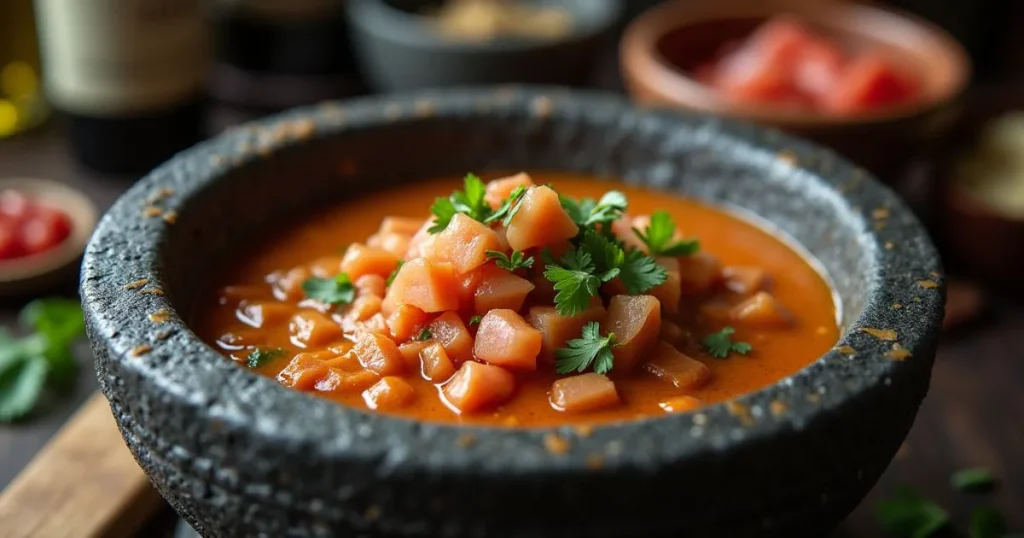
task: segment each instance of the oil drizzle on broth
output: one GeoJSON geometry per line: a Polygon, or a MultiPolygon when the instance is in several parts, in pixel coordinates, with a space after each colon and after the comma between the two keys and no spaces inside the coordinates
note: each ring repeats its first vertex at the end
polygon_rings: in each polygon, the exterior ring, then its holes
{"type": "MultiPolygon", "coordinates": [[[[748,355],[719,359],[697,356],[712,372],[712,382],[703,388],[685,393],[705,404],[726,400],[771,384],[802,369],[832,348],[838,339],[837,310],[833,292],[814,265],[805,260],[799,252],[769,232],[720,209],[690,200],[582,176],[555,173],[536,173],[537,184],[551,183],[560,193],[598,198],[611,187],[622,191],[629,197],[629,214],[649,214],[660,209],[670,212],[683,235],[700,239],[701,249],[718,257],[725,266],[756,266],[764,269],[772,280],[772,295],[795,315],[791,328],[754,330],[734,323],[736,339],[751,343],[755,350],[748,355]]],[[[236,316],[234,304],[220,305],[216,291],[228,286],[243,288],[267,288],[266,275],[310,263],[322,256],[337,256],[340,249],[353,242],[361,242],[376,231],[385,215],[428,218],[431,201],[459,186],[457,178],[412,183],[399,189],[371,195],[304,216],[297,222],[283,222],[279,230],[243,251],[217,274],[194,318],[193,328],[208,344],[242,363],[248,351],[233,351],[217,343],[225,334],[242,335],[261,346],[283,349],[287,358],[301,351],[290,339],[287,323],[263,330],[248,329],[236,316]]],[[[395,413],[424,420],[526,427],[554,425],[600,423],[663,415],[668,411],[658,404],[682,396],[676,387],[638,371],[627,377],[612,375],[623,404],[611,409],[581,414],[567,414],[551,409],[548,391],[558,377],[551,368],[539,367],[537,372],[520,378],[514,399],[493,411],[474,415],[456,415],[438,396],[438,387],[424,380],[407,378],[415,390],[415,404],[395,413]]],[[[317,393],[348,406],[367,408],[359,391],[348,394],[317,393]]],[[[259,373],[273,377],[289,363],[286,359],[258,367],[259,373]]],[[[686,306],[685,298],[681,326],[691,326],[695,305],[686,306]]]]}

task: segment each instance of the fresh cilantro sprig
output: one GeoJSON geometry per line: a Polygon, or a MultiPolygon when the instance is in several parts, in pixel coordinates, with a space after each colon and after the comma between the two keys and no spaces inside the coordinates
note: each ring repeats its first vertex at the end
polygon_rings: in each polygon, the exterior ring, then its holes
{"type": "Polygon", "coordinates": [[[425,328],[424,327],[416,337],[416,341],[426,341],[432,339],[433,335],[431,331],[425,328]]]}
{"type": "Polygon", "coordinates": [[[620,280],[630,295],[642,294],[664,283],[667,279],[667,273],[665,269],[656,263],[654,259],[638,250],[634,249],[626,253],[624,262],[620,269],[620,280]]]}
{"type": "Polygon", "coordinates": [[[726,327],[721,330],[705,337],[702,341],[703,346],[711,356],[722,359],[726,358],[732,353],[736,353],[742,355],[748,354],[754,348],[748,343],[734,341],[732,337],[735,331],[732,327],[726,327]]]}
{"type": "Polygon", "coordinates": [[[556,309],[559,314],[566,317],[571,317],[586,309],[590,303],[590,298],[598,294],[601,283],[610,280],[614,275],[608,276],[606,281],[595,274],[595,266],[589,253],[579,249],[574,249],[565,253],[561,259],[560,265],[548,264],[543,276],[553,284],[556,291],[555,302],[556,309]]]}
{"type": "Polygon", "coordinates": [[[669,213],[662,211],[656,211],[651,216],[649,225],[642,231],[633,226],[633,231],[648,248],[648,253],[652,256],[667,256],[676,257],[694,255],[699,249],[699,242],[695,240],[684,240],[674,241],[676,230],[676,225],[669,213]]]}
{"type": "Polygon", "coordinates": [[[484,222],[492,215],[492,210],[485,200],[486,186],[480,178],[472,173],[465,175],[463,191],[453,191],[449,198],[438,197],[430,208],[435,217],[433,224],[427,231],[432,234],[438,233],[446,228],[453,217],[458,213],[463,213],[480,222],[484,222]]]}
{"type": "Polygon", "coordinates": [[[478,315],[474,315],[470,318],[469,323],[470,326],[474,326],[479,325],[482,320],[482,316],[478,315]]]}
{"type": "Polygon", "coordinates": [[[525,257],[523,251],[514,251],[510,257],[503,252],[490,250],[486,252],[488,258],[495,260],[495,265],[500,268],[510,272],[513,272],[519,269],[530,268],[534,265],[534,260],[533,256],[525,257]]]}
{"type": "Polygon", "coordinates": [[[265,348],[257,348],[252,350],[246,358],[246,365],[250,368],[258,368],[267,364],[272,360],[284,354],[284,350],[281,348],[273,348],[269,349],[265,348]]]}
{"type": "Polygon", "coordinates": [[[933,535],[950,524],[949,514],[939,505],[910,488],[902,487],[896,490],[893,497],[885,500],[879,505],[877,514],[880,525],[887,536],[913,538],[926,538],[933,535]]]}
{"type": "Polygon", "coordinates": [[[19,322],[32,333],[20,338],[12,336],[5,331],[0,331],[0,423],[9,422],[22,418],[35,409],[48,389],[59,394],[73,387],[78,369],[71,347],[75,340],[84,333],[84,322],[78,301],[65,299],[40,299],[27,304],[20,313],[19,322]]]}
{"type": "Polygon", "coordinates": [[[592,366],[595,373],[604,374],[612,370],[614,359],[612,348],[616,346],[614,333],[610,333],[603,338],[600,334],[600,325],[596,322],[590,322],[583,326],[581,333],[581,338],[569,340],[565,347],[559,348],[555,353],[556,362],[555,367],[558,374],[566,374],[574,372],[582,373],[592,366]]]}
{"type": "Polygon", "coordinates": [[[599,224],[608,224],[620,218],[627,209],[629,202],[623,193],[614,190],[606,192],[597,203],[593,199],[583,198],[578,200],[569,196],[559,195],[560,203],[570,217],[581,228],[587,228],[599,224]]]}
{"type": "Polygon", "coordinates": [[[404,263],[404,260],[399,260],[395,268],[389,275],[386,280],[386,287],[390,287],[404,263]]]}
{"type": "Polygon", "coordinates": [[[951,475],[950,480],[951,486],[958,491],[965,492],[986,492],[992,490],[995,486],[995,480],[992,474],[987,468],[969,468],[960,470],[951,475]]]}
{"type": "Polygon", "coordinates": [[[483,223],[488,225],[501,220],[503,225],[508,226],[512,218],[518,211],[522,204],[522,200],[527,191],[526,186],[518,185],[494,212],[483,220],[483,223]]]}
{"type": "Polygon", "coordinates": [[[356,292],[355,287],[346,273],[340,273],[332,278],[311,277],[303,282],[301,287],[307,298],[314,299],[330,305],[348,304],[354,301],[356,292]]]}

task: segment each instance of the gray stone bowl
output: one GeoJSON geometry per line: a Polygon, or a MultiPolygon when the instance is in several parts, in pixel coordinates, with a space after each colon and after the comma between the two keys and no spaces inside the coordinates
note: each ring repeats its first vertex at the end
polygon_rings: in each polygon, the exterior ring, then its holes
{"type": "Polygon", "coordinates": [[[484,41],[453,41],[433,29],[428,16],[419,13],[424,5],[440,5],[441,1],[405,0],[348,0],[346,8],[357,60],[364,75],[372,87],[379,91],[399,91],[432,87],[474,84],[519,83],[574,85],[583,84],[591,75],[602,46],[608,44],[619,20],[621,9],[619,0],[525,0],[534,3],[560,6],[571,14],[574,26],[567,35],[553,39],[537,40],[503,38],[484,41]]]}
{"type": "Polygon", "coordinates": [[[328,537],[333,536],[504,537],[569,536],[621,537],[666,536],[724,537],[821,536],[849,512],[876,481],[904,439],[927,389],[945,297],[940,262],[919,223],[889,189],[831,152],[773,131],[693,114],[635,109],[614,96],[539,87],[504,87],[388,96],[301,109],[238,128],[178,155],[133,186],[103,218],[85,253],[81,290],[99,381],[128,446],[163,496],[204,536],[328,537]],[[502,429],[423,423],[356,410],[289,389],[227,361],[190,331],[187,321],[212,267],[285,216],[421,178],[490,169],[563,170],[590,174],[693,197],[753,214],[813,256],[830,278],[842,307],[842,337],[836,348],[790,378],[732,401],[695,412],[583,429],[502,429]],[[544,446],[555,435],[570,445],[566,453],[553,453],[544,446]]]}

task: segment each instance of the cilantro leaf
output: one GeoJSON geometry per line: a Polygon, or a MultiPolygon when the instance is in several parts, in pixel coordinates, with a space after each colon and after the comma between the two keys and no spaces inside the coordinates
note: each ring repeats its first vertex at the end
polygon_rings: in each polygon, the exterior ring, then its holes
{"type": "Polygon", "coordinates": [[[582,329],[581,338],[568,341],[565,347],[556,350],[556,372],[563,374],[574,372],[582,373],[592,365],[595,373],[604,374],[612,370],[614,358],[611,350],[615,345],[615,333],[610,333],[605,337],[600,336],[600,325],[596,322],[588,322],[582,329]]]}
{"type": "Polygon", "coordinates": [[[950,477],[951,486],[958,491],[965,492],[984,492],[992,490],[995,485],[995,480],[990,471],[984,468],[971,468],[959,470],[950,477]]]}
{"type": "Polygon", "coordinates": [[[928,538],[949,525],[949,515],[940,506],[909,488],[903,487],[898,489],[894,497],[883,501],[878,508],[877,516],[885,534],[895,537],[918,538],[928,538]]]}
{"type": "Polygon", "coordinates": [[[502,252],[490,250],[486,252],[488,258],[495,260],[496,266],[510,272],[523,268],[530,268],[534,265],[534,260],[533,256],[525,257],[522,251],[514,251],[510,257],[502,252]]]}
{"type": "Polygon", "coordinates": [[[416,341],[426,341],[432,339],[433,335],[431,331],[425,328],[424,327],[416,337],[416,341]]]}
{"type": "Polygon", "coordinates": [[[428,229],[429,234],[435,234],[441,232],[447,227],[454,215],[458,212],[450,198],[438,197],[430,208],[431,212],[435,217],[432,225],[428,229]]]}
{"type": "Polygon", "coordinates": [[[46,360],[37,355],[19,355],[16,360],[9,362],[4,369],[0,371],[0,423],[10,422],[23,417],[33,410],[39,400],[44,388],[48,369],[46,360]]]}
{"type": "Polygon", "coordinates": [[[262,348],[257,348],[252,350],[246,358],[246,363],[249,368],[258,368],[264,366],[272,360],[284,354],[284,350],[281,348],[266,349],[262,348]]]}
{"type": "Polygon", "coordinates": [[[647,247],[650,255],[655,257],[660,256],[668,256],[675,257],[693,255],[699,250],[699,242],[695,240],[685,240],[673,241],[676,231],[676,225],[670,214],[664,211],[656,211],[651,216],[650,223],[643,232],[634,227],[633,231],[647,247]]]}
{"type": "Polygon", "coordinates": [[[389,275],[386,280],[386,287],[390,287],[393,282],[399,271],[405,262],[403,260],[399,260],[395,268],[389,275]]]}
{"type": "Polygon", "coordinates": [[[975,509],[971,515],[970,538],[1007,538],[1007,525],[1002,514],[998,509],[988,506],[975,509]]]}
{"type": "Polygon", "coordinates": [[[722,359],[726,358],[732,353],[736,353],[742,355],[748,354],[753,348],[749,343],[743,342],[734,342],[732,336],[735,332],[732,327],[725,327],[720,331],[707,336],[702,340],[702,344],[711,356],[722,359]]]}
{"type": "Polygon", "coordinates": [[[504,200],[499,208],[484,220],[484,224],[490,224],[498,221],[502,221],[503,225],[508,226],[511,219],[521,206],[522,199],[527,190],[525,186],[519,185],[510,193],[509,197],[504,200]]]}
{"type": "Polygon", "coordinates": [[[664,268],[657,264],[654,259],[637,249],[633,249],[626,253],[624,262],[621,268],[619,276],[629,295],[641,294],[665,282],[667,278],[667,273],[664,268]]]}
{"type": "Polygon", "coordinates": [[[625,261],[625,254],[621,246],[611,238],[594,230],[590,229],[585,232],[580,242],[580,248],[591,256],[595,266],[595,272],[602,282],[606,282],[618,276],[625,261]]]}
{"type": "Polygon", "coordinates": [[[431,207],[431,211],[435,216],[432,226],[428,229],[428,233],[435,234],[444,230],[456,213],[463,213],[478,221],[487,223],[492,214],[492,210],[485,200],[486,186],[480,178],[470,173],[465,176],[462,191],[455,190],[448,198],[438,197],[431,207]]]}
{"type": "Polygon", "coordinates": [[[609,223],[620,218],[627,208],[628,202],[624,194],[618,191],[607,191],[597,203],[593,199],[583,198],[578,200],[566,195],[559,194],[560,203],[572,220],[581,228],[587,228],[599,223],[609,223]]]}
{"type": "Polygon", "coordinates": [[[318,300],[324,303],[333,305],[342,304],[350,304],[355,298],[355,288],[346,273],[340,273],[332,278],[326,278],[312,277],[306,280],[302,284],[302,289],[307,298],[318,300]]]}
{"type": "Polygon", "coordinates": [[[597,204],[593,199],[586,198],[578,200],[570,196],[559,193],[560,204],[574,222],[581,228],[585,228],[585,223],[590,213],[597,204]]]}
{"type": "Polygon", "coordinates": [[[561,260],[561,265],[548,265],[544,273],[544,277],[553,283],[556,291],[555,302],[556,309],[561,316],[571,317],[584,310],[589,306],[590,298],[598,294],[601,282],[597,276],[593,275],[594,265],[590,255],[584,251],[575,249],[567,252],[561,260]]]}
{"type": "Polygon", "coordinates": [[[472,326],[479,325],[483,318],[479,315],[475,315],[471,317],[469,321],[469,325],[472,326]]]}

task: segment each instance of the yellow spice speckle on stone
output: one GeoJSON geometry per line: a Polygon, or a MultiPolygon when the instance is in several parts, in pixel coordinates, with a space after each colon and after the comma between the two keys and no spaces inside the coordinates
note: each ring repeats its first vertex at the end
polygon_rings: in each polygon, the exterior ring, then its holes
{"type": "Polygon", "coordinates": [[[895,249],[896,244],[890,241],[886,241],[883,247],[887,250],[891,250],[895,249]]]}
{"type": "Polygon", "coordinates": [[[836,351],[842,354],[846,355],[851,356],[856,354],[856,350],[852,346],[846,345],[840,345],[835,348],[836,351]]]}
{"type": "Polygon", "coordinates": [[[160,288],[148,288],[140,291],[140,293],[150,294],[156,296],[164,296],[164,291],[160,288]]]}
{"type": "Polygon", "coordinates": [[[545,118],[549,116],[553,109],[553,103],[550,97],[541,96],[534,99],[531,104],[531,111],[536,117],[545,118]]]}
{"type": "Polygon", "coordinates": [[[592,425],[584,424],[583,425],[579,425],[574,428],[574,430],[578,436],[582,438],[586,438],[592,435],[594,429],[592,425]]]}
{"type": "Polygon", "coordinates": [[[162,309],[148,315],[148,319],[152,322],[157,323],[164,323],[170,319],[170,312],[166,309],[162,309]]]}
{"type": "Polygon", "coordinates": [[[882,340],[887,341],[895,341],[898,336],[896,331],[891,329],[862,328],[861,331],[882,340]]]}
{"type": "Polygon", "coordinates": [[[748,427],[753,425],[754,421],[748,406],[742,403],[734,401],[729,401],[725,403],[725,405],[727,411],[738,419],[741,424],[748,427]]]}
{"type": "Polygon", "coordinates": [[[884,356],[892,360],[901,361],[911,357],[912,353],[898,343],[894,343],[891,350],[885,353],[884,356]]]}
{"type": "Polygon", "coordinates": [[[151,346],[147,344],[143,344],[136,347],[131,350],[131,354],[134,358],[148,353],[152,350],[151,346]]]}
{"type": "Polygon", "coordinates": [[[776,417],[780,417],[787,411],[788,407],[785,403],[779,400],[773,400],[769,405],[769,410],[772,415],[776,417]]]}
{"type": "Polygon", "coordinates": [[[126,284],[122,287],[127,290],[132,290],[137,289],[143,287],[149,283],[149,279],[144,278],[126,284]]]}
{"type": "Polygon", "coordinates": [[[890,215],[890,210],[887,208],[876,208],[872,213],[872,217],[879,220],[888,218],[890,215]]]}
{"type": "Polygon", "coordinates": [[[926,289],[930,289],[937,288],[939,284],[931,280],[921,280],[917,282],[918,286],[926,289]]]}
{"type": "Polygon", "coordinates": [[[172,210],[163,214],[163,220],[169,224],[173,224],[176,223],[178,215],[176,211],[172,210]]]}
{"type": "Polygon", "coordinates": [[[142,210],[142,215],[147,218],[154,218],[161,215],[163,212],[159,207],[151,206],[147,206],[142,210]]]}
{"type": "Polygon", "coordinates": [[[571,443],[566,439],[554,433],[550,433],[545,436],[543,441],[545,449],[550,453],[557,455],[562,455],[568,452],[571,447],[571,443]]]}
{"type": "Polygon", "coordinates": [[[456,439],[456,443],[459,447],[464,449],[473,446],[476,442],[476,438],[474,435],[466,433],[461,435],[456,439]]]}
{"type": "Polygon", "coordinates": [[[603,468],[604,464],[604,457],[599,454],[590,454],[586,456],[586,468],[593,470],[599,470],[603,468]]]}
{"type": "Polygon", "coordinates": [[[798,164],[798,159],[795,154],[791,151],[787,150],[783,150],[777,154],[777,158],[781,161],[790,166],[794,166],[798,164]]]}

